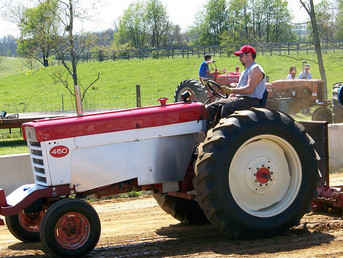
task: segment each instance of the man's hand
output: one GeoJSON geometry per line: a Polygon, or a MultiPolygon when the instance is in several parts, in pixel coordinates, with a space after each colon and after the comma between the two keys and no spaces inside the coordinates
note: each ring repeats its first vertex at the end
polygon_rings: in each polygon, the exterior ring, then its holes
{"type": "Polygon", "coordinates": [[[232,89],[230,87],[226,86],[222,86],[221,88],[223,91],[225,93],[229,95],[232,94],[232,89]]]}

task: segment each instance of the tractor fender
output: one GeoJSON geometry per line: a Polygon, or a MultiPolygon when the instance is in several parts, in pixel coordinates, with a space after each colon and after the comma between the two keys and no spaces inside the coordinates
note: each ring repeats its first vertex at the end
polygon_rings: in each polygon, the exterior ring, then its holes
{"type": "Polygon", "coordinates": [[[6,198],[3,192],[5,190],[0,189],[0,196],[2,196],[1,204],[0,209],[0,215],[7,216],[18,214],[20,210],[24,209],[28,207],[37,200],[44,198],[56,197],[70,194],[71,189],[69,185],[62,185],[46,187],[35,184],[28,184],[20,187],[15,190],[10,194],[6,198]]]}

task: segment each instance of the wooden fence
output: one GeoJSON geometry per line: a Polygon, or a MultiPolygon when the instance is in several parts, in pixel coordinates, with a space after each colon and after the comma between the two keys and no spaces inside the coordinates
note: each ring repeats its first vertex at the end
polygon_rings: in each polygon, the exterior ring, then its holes
{"type": "MultiPolygon", "coordinates": [[[[171,58],[178,57],[187,58],[195,56],[200,57],[207,53],[217,56],[228,56],[232,55],[233,51],[239,49],[240,46],[230,46],[232,47],[212,46],[182,47],[170,47],[155,49],[150,48],[140,49],[130,49],[114,51],[109,51],[101,50],[94,52],[89,52],[79,58],[86,62],[95,60],[99,61],[123,59],[130,59],[137,58],[141,59],[148,58],[171,58]]],[[[251,42],[250,45],[254,46],[260,55],[287,55],[305,53],[307,54],[315,50],[312,42],[289,42],[281,43],[251,42]]],[[[330,51],[334,52],[343,49],[343,41],[322,41],[321,45],[323,53],[330,51]]]]}

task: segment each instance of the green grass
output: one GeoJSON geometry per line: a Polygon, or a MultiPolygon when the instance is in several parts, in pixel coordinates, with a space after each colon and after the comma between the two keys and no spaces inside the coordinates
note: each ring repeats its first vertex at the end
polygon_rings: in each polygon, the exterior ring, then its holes
{"type": "Polygon", "coordinates": [[[0,140],[0,155],[5,155],[16,154],[27,153],[28,151],[28,149],[25,141],[21,138],[15,138],[17,139],[12,139],[0,140]]]}
{"type": "MultiPolygon", "coordinates": [[[[150,59],[140,60],[136,59],[99,62],[80,63],[79,70],[80,86],[86,86],[97,77],[97,72],[101,72],[101,78],[96,84],[95,89],[90,89],[87,95],[85,105],[87,109],[106,108],[122,108],[135,106],[135,101],[136,84],[141,85],[142,101],[143,106],[157,104],[157,97],[168,97],[172,102],[175,89],[180,81],[190,78],[197,78],[198,69],[201,59],[196,57],[184,58],[176,58],[150,59]]],[[[63,68],[55,66],[22,72],[14,69],[12,64],[11,68],[0,75],[0,110],[5,110],[9,112],[36,111],[57,111],[62,109],[62,94],[65,110],[72,110],[74,101],[65,88],[59,84],[55,84],[49,75],[63,68]]],[[[320,77],[317,65],[312,60],[316,59],[315,54],[284,56],[278,56],[275,52],[273,56],[258,56],[257,60],[264,68],[271,81],[286,78],[290,65],[296,65],[299,73],[302,65],[301,60],[307,60],[311,65],[311,70],[314,78],[320,77]]],[[[329,93],[331,93],[331,86],[334,82],[343,80],[340,73],[343,62],[343,52],[325,54],[324,59],[328,79],[329,93]]],[[[236,66],[242,67],[237,57],[225,57],[216,57],[218,69],[225,68],[229,71],[233,71],[236,66]]],[[[9,62],[14,62],[10,58],[9,62]]]]}
{"type": "MultiPolygon", "coordinates": [[[[141,60],[136,59],[99,62],[80,63],[78,67],[79,71],[80,85],[84,87],[96,78],[98,72],[101,72],[101,78],[96,84],[94,89],[89,90],[85,103],[86,108],[90,109],[109,108],[119,108],[134,107],[136,102],[136,84],[141,85],[142,102],[143,106],[158,104],[157,99],[161,97],[168,97],[172,103],[175,89],[182,80],[193,78],[197,78],[198,69],[202,59],[197,57],[184,58],[178,57],[176,58],[149,59],[141,60]]],[[[29,69],[24,58],[0,58],[0,110],[5,110],[9,113],[14,112],[21,112],[58,111],[62,109],[62,95],[65,110],[73,110],[74,101],[65,88],[53,81],[49,74],[63,70],[62,66],[51,66],[47,68],[29,69]]],[[[273,55],[258,56],[257,60],[264,68],[271,81],[286,78],[290,66],[295,65],[299,73],[302,68],[302,60],[307,60],[311,65],[311,71],[314,79],[320,77],[318,66],[314,61],[316,57],[314,53],[286,56],[273,53],[273,55]]],[[[343,64],[343,50],[324,54],[324,60],[327,76],[329,97],[331,93],[331,87],[334,82],[343,80],[341,71],[343,64]]],[[[16,153],[27,152],[26,146],[17,139],[12,139],[6,147],[0,138],[0,155],[16,153]]],[[[241,72],[243,68],[237,57],[215,56],[217,67],[229,71],[234,71],[235,67],[239,65],[241,72]]],[[[298,114],[296,119],[306,120],[310,117],[298,114]]]]}

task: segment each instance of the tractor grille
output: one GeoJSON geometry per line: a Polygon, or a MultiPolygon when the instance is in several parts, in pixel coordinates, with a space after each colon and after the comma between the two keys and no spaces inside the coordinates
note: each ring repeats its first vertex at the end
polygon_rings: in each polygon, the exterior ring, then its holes
{"type": "Polygon", "coordinates": [[[42,152],[41,145],[39,142],[29,142],[29,146],[30,150],[34,177],[35,183],[38,184],[47,186],[47,177],[46,173],[47,169],[44,165],[44,160],[42,152]]]}

